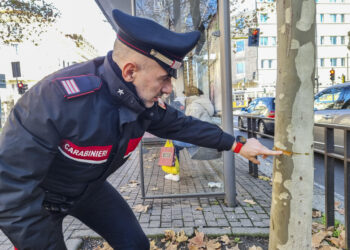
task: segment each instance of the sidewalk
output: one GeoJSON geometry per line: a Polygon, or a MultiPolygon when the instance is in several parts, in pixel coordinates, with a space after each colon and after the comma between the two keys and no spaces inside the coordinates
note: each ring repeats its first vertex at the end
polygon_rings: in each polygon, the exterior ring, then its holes
{"type": "MultiPolygon", "coordinates": [[[[108,178],[109,182],[120,191],[131,207],[141,204],[150,206],[147,212],[134,212],[147,236],[164,234],[164,230],[171,229],[177,231],[184,230],[188,236],[193,234],[195,229],[208,234],[250,234],[269,235],[269,218],[272,188],[268,181],[253,178],[248,173],[248,161],[236,155],[235,161],[236,169],[236,185],[238,206],[234,208],[228,207],[224,204],[223,198],[193,198],[159,199],[147,199],[143,201],[140,186],[139,152],[136,151],[121,169],[108,178]],[[251,200],[257,203],[252,206],[243,200],[251,200]]],[[[159,146],[144,146],[144,167],[146,196],[154,195],[219,192],[223,192],[223,188],[208,188],[208,182],[218,182],[223,184],[222,175],[222,160],[202,161],[191,160],[186,150],[182,150],[180,155],[181,179],[178,183],[164,179],[164,173],[157,164],[159,151],[159,146]]],[[[69,250],[77,249],[84,237],[100,237],[96,233],[83,224],[78,219],[68,216],[63,223],[63,231],[67,246],[69,250]]],[[[0,231],[0,250],[13,249],[11,243],[0,231]]],[[[272,169],[272,159],[262,161],[261,169],[267,171],[272,169]]],[[[318,200],[323,195],[322,190],[318,188],[315,192],[318,200]]]]}

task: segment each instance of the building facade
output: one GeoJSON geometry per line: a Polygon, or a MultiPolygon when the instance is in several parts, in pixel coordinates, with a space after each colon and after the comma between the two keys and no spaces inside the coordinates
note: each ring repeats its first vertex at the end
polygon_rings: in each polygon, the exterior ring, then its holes
{"type": "MultiPolygon", "coordinates": [[[[277,30],[276,3],[272,0],[255,0],[250,2],[250,11],[244,13],[245,16],[258,10],[256,14],[257,25],[255,27],[260,28],[260,32],[259,47],[248,47],[248,40],[246,36],[241,39],[237,39],[233,36],[232,46],[234,49],[232,58],[233,88],[236,93],[246,92],[244,96],[239,98],[266,96],[274,96],[277,77],[277,30]]],[[[315,37],[317,46],[317,65],[315,65],[315,92],[323,89],[333,84],[341,83],[343,81],[350,81],[349,68],[349,56],[350,52],[347,47],[349,43],[350,19],[350,0],[316,0],[316,33],[315,37]],[[332,83],[330,79],[330,71],[332,68],[335,72],[335,79],[332,83]]],[[[237,20],[243,17],[241,13],[234,13],[232,19],[232,26],[237,27],[237,20]]],[[[247,35],[248,27],[244,27],[247,35]]]]}

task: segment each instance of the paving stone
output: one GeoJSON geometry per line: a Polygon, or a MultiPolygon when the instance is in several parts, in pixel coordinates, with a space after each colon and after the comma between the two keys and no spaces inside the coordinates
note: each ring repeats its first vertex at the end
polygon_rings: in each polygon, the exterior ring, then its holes
{"type": "Polygon", "coordinates": [[[181,220],[173,220],[172,223],[172,227],[179,228],[179,227],[183,227],[184,225],[183,226],[183,221],[181,220]]]}
{"type": "Polygon", "coordinates": [[[243,219],[248,218],[246,214],[236,214],[236,218],[241,219],[243,219]]]}
{"type": "Polygon", "coordinates": [[[184,221],[184,226],[187,227],[194,227],[195,225],[194,221],[184,221]]]}
{"type": "Polygon", "coordinates": [[[230,220],[229,225],[230,223],[231,227],[241,227],[241,223],[237,221],[235,222],[231,222],[230,220]]]}
{"type": "Polygon", "coordinates": [[[189,222],[194,221],[194,220],[193,216],[186,216],[188,217],[184,217],[183,220],[185,222],[189,222]]]}
{"type": "Polygon", "coordinates": [[[225,219],[217,219],[217,222],[218,226],[229,226],[229,222],[225,219]]]}
{"type": "Polygon", "coordinates": [[[162,220],[161,225],[161,227],[164,228],[169,228],[173,225],[172,224],[171,222],[163,222],[162,220]]]}
{"type": "Polygon", "coordinates": [[[232,232],[230,228],[204,228],[200,230],[202,232],[207,235],[220,235],[231,234],[232,232]]]}
{"type": "Polygon", "coordinates": [[[160,221],[150,221],[149,226],[150,228],[159,227],[160,227],[160,221]]]}
{"type": "Polygon", "coordinates": [[[206,223],[204,219],[203,220],[199,219],[196,219],[195,222],[195,226],[198,227],[202,226],[206,226],[206,223]]]}
{"type": "Polygon", "coordinates": [[[81,239],[69,239],[65,241],[65,243],[67,247],[67,249],[72,250],[77,250],[80,246],[83,240],[81,239]]]}
{"type": "Polygon", "coordinates": [[[245,211],[241,208],[243,207],[236,207],[234,210],[234,211],[236,214],[245,213],[245,211]]]}
{"type": "Polygon", "coordinates": [[[240,222],[243,227],[252,227],[253,226],[251,221],[248,219],[240,219],[240,222]]]}

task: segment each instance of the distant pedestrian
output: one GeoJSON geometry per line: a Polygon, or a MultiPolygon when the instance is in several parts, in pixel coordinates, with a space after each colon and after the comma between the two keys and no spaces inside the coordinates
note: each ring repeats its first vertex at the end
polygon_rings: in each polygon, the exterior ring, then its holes
{"type": "Polygon", "coordinates": [[[252,98],[250,97],[248,97],[247,102],[248,106],[247,104],[248,107],[251,102],[252,102],[252,98]]]}

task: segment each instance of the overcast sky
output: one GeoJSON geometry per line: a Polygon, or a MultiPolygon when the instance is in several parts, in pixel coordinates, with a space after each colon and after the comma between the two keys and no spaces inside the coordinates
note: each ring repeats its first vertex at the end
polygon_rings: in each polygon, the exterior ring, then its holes
{"type": "Polygon", "coordinates": [[[47,2],[52,2],[61,12],[61,18],[58,20],[57,25],[63,32],[68,33],[78,33],[83,35],[98,51],[100,55],[104,55],[107,51],[111,50],[113,45],[114,41],[116,35],[111,26],[106,20],[103,14],[94,0],[51,0],[47,2]]]}

